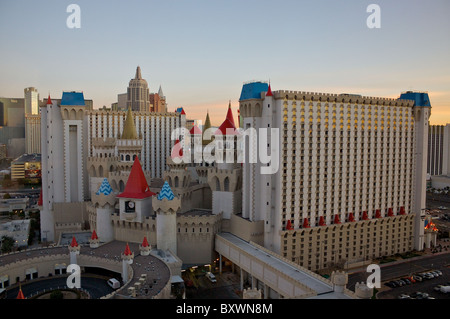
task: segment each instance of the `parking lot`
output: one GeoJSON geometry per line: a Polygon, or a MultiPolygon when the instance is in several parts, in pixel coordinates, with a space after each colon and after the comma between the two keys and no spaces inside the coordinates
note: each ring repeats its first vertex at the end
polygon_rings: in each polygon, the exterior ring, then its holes
{"type": "Polygon", "coordinates": [[[427,273],[433,270],[415,273],[416,276],[412,276],[413,282],[411,281],[411,277],[401,277],[383,282],[380,291],[377,295],[377,299],[450,299],[450,293],[443,293],[437,289],[439,285],[450,286],[450,269],[448,266],[437,271],[443,274],[442,275],[434,276],[419,276],[423,279],[418,279],[417,275],[427,273]],[[403,284],[399,283],[402,278],[407,278],[411,282],[403,284]],[[388,284],[394,282],[395,284],[389,288],[388,284]]]}

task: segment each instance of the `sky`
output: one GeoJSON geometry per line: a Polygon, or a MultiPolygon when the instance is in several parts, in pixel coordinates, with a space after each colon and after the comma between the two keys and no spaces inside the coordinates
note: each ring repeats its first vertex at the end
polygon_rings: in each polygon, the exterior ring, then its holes
{"type": "Polygon", "coordinates": [[[318,0],[314,1],[288,0],[273,1],[259,0],[161,0],[157,1],[71,0],[0,0],[0,97],[23,97],[23,88],[31,86],[38,88],[41,99],[49,95],[60,98],[63,90],[83,91],[86,99],[93,99],[95,109],[116,102],[117,94],[124,93],[139,64],[151,92],[157,92],[161,84],[171,112],[180,106],[184,107],[188,118],[204,120],[208,110],[213,125],[219,125],[225,118],[229,100],[236,116],[242,83],[252,80],[270,81],[272,90],[292,90],[331,93],[350,93],[368,96],[397,98],[404,90],[428,91],[432,105],[431,124],[450,124],[450,0],[417,1],[413,0],[318,0]],[[80,7],[80,28],[68,28],[66,21],[71,14],[65,10],[72,2],[80,7]],[[371,3],[379,5],[381,28],[367,27],[367,19],[373,13],[366,10],[371,3]]]}

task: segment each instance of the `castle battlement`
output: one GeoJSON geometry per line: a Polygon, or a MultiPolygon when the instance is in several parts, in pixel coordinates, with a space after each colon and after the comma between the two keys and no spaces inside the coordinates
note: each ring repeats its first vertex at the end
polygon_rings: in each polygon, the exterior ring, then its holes
{"type": "Polygon", "coordinates": [[[312,101],[327,102],[344,103],[365,104],[389,106],[400,106],[411,107],[414,105],[414,101],[410,100],[401,100],[393,98],[377,97],[364,96],[355,94],[345,94],[327,93],[309,92],[301,91],[281,90],[279,91],[274,91],[273,95],[275,99],[297,100],[302,101],[312,101]]]}

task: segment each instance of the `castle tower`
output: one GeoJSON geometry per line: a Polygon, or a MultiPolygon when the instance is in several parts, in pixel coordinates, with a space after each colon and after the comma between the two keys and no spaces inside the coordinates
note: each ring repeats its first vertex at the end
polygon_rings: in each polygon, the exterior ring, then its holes
{"type": "Polygon", "coordinates": [[[147,237],[144,237],[142,244],[139,245],[140,253],[143,256],[148,256],[150,254],[151,248],[150,244],[148,242],[147,237]]]}
{"type": "Polygon", "coordinates": [[[346,272],[342,271],[333,271],[331,275],[331,280],[333,284],[334,288],[333,286],[335,292],[343,293],[346,285],[347,285],[348,281],[348,275],[346,272]]]}
{"type": "Polygon", "coordinates": [[[152,204],[156,213],[157,235],[157,248],[163,250],[170,250],[172,253],[177,254],[177,243],[176,220],[176,215],[181,206],[181,202],[179,198],[174,195],[167,181],[166,180],[158,196],[153,197],[152,204]]]}
{"type": "Polygon", "coordinates": [[[87,174],[85,174],[85,157],[87,141],[87,135],[84,130],[84,113],[86,109],[83,92],[63,92],[62,98],[59,105],[49,97],[46,104],[41,107],[41,150],[43,159],[42,164],[42,202],[43,206],[41,212],[41,241],[55,241],[55,215],[53,203],[64,203],[83,202],[88,194],[87,174]]]}
{"type": "Polygon", "coordinates": [[[96,209],[96,224],[94,228],[94,233],[96,228],[102,242],[108,242],[114,240],[114,233],[113,226],[111,222],[111,215],[114,214],[116,202],[117,202],[116,197],[109,183],[107,178],[104,178],[101,185],[97,192],[92,194],[92,199],[91,200],[96,209]]]}
{"type": "Polygon", "coordinates": [[[129,264],[130,266],[133,262],[134,254],[130,249],[128,242],[126,245],[125,251],[121,254],[122,262],[122,280],[124,284],[128,281],[129,277],[129,264]]]}
{"type": "Polygon", "coordinates": [[[131,108],[128,109],[121,137],[117,139],[116,144],[118,152],[120,159],[120,166],[122,169],[129,170],[134,162],[135,158],[139,157],[142,150],[143,144],[143,140],[138,136],[135,125],[131,108]]]}
{"type": "Polygon", "coordinates": [[[97,190],[99,186],[102,182],[104,177],[109,177],[111,172],[116,171],[119,162],[119,158],[116,153],[116,139],[111,137],[105,138],[101,137],[99,138],[92,138],[91,142],[93,149],[92,156],[87,157],[87,170],[89,177],[89,188],[90,192],[97,190]]]}
{"type": "Polygon", "coordinates": [[[99,246],[99,239],[96,233],[95,228],[92,233],[91,237],[89,241],[90,245],[90,248],[98,248],[99,246]]]}
{"type": "Polygon", "coordinates": [[[231,214],[236,214],[241,211],[242,191],[241,185],[242,183],[242,170],[241,165],[237,163],[237,139],[238,133],[236,129],[230,103],[226,118],[219,128],[215,133],[214,139],[215,155],[216,162],[215,166],[208,169],[207,177],[212,193],[213,202],[212,207],[213,214],[218,214],[223,213],[223,219],[230,219],[231,214]]]}
{"type": "Polygon", "coordinates": [[[416,136],[415,141],[415,175],[414,200],[411,212],[405,212],[403,208],[400,213],[402,214],[411,213],[415,215],[414,240],[414,249],[421,251],[425,247],[424,237],[426,198],[426,186],[427,164],[428,136],[429,127],[428,126],[429,118],[431,114],[431,105],[429,97],[427,93],[419,92],[413,92],[409,91],[401,94],[400,99],[410,100],[414,101],[413,113],[416,136]]]}
{"type": "Polygon", "coordinates": [[[75,237],[73,237],[71,243],[68,247],[70,254],[70,264],[77,264],[77,255],[79,255],[80,251],[80,247],[78,243],[77,242],[75,237]]]}
{"type": "Polygon", "coordinates": [[[152,205],[151,196],[156,195],[155,193],[151,192],[147,182],[140,163],[138,157],[135,157],[132,168],[123,192],[117,196],[119,198],[120,218],[121,220],[125,220],[131,222],[138,222],[142,223],[146,217],[152,216],[152,205]]]}

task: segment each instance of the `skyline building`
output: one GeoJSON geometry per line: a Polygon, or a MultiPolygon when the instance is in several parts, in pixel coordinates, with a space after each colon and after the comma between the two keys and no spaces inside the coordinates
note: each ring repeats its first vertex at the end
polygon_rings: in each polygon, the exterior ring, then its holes
{"type": "Polygon", "coordinates": [[[127,108],[131,108],[132,111],[145,112],[149,112],[150,110],[149,90],[147,81],[142,78],[141,71],[139,65],[136,70],[135,78],[131,79],[128,86],[127,93],[127,108]]]}
{"type": "Polygon", "coordinates": [[[427,93],[405,92],[397,99],[379,98],[348,94],[332,94],[282,90],[273,92],[267,83],[253,82],[243,85],[239,103],[244,128],[275,128],[280,132],[277,142],[280,148],[278,155],[269,141],[266,147],[267,154],[274,154],[279,164],[279,171],[265,175],[259,172],[264,163],[243,163],[243,202],[242,217],[254,222],[264,221],[264,246],[309,269],[315,270],[337,263],[353,264],[374,258],[424,248],[424,225],[426,162],[428,130],[428,120],[431,108],[427,93]]]}

